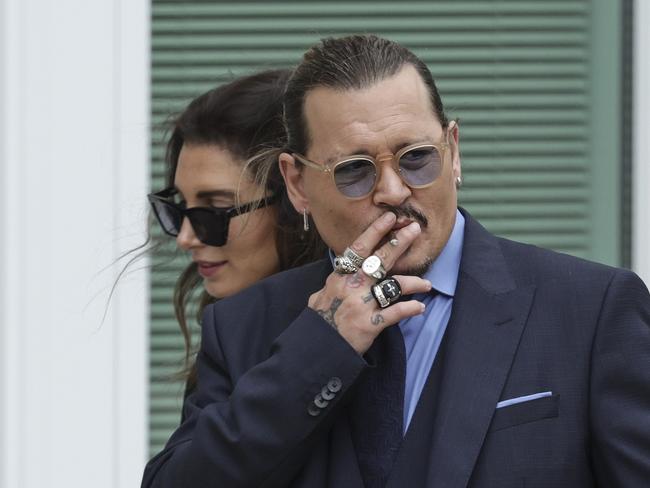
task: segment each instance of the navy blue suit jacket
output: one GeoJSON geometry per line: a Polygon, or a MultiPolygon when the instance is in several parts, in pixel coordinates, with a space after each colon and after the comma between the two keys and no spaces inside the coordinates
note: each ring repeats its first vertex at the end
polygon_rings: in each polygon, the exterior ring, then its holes
{"type": "MultiPolygon", "coordinates": [[[[468,215],[458,284],[450,321],[443,343],[393,469],[388,487],[581,487],[648,486],[650,482],[650,295],[638,276],[628,272],[494,237],[468,215]],[[553,392],[550,396],[497,409],[497,402],[540,392],[553,392]]],[[[186,421],[174,433],[164,450],[147,464],[142,486],[153,488],[263,487],[360,488],[362,484],[351,438],[346,406],[367,363],[317,314],[306,307],[309,295],[321,288],[332,267],[326,260],[268,278],[235,296],[210,306],[204,315],[201,350],[198,357],[199,387],[185,402],[186,421]],[[313,398],[333,379],[340,380],[341,388],[329,404],[314,417],[313,398]]]]}

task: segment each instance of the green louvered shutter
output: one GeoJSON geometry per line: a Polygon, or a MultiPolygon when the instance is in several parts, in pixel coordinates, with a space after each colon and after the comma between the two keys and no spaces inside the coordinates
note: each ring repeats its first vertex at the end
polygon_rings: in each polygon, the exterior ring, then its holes
{"type": "MultiPolygon", "coordinates": [[[[495,233],[580,256],[615,264],[619,261],[619,77],[619,0],[406,1],[302,2],[176,2],[153,0],[153,188],[163,188],[162,135],[158,128],[169,113],[179,111],[191,98],[221,82],[260,69],[295,65],[306,48],[323,36],[367,32],[385,36],[412,48],[431,68],[450,116],[460,118],[462,162],[465,182],[460,202],[495,233]]],[[[151,403],[151,453],[158,451],[178,422],[182,385],[168,382],[168,377],[178,366],[183,344],[171,311],[171,286],[180,268],[167,265],[164,271],[153,270],[152,281],[151,403]]],[[[167,260],[169,251],[155,260],[167,260]]]]}

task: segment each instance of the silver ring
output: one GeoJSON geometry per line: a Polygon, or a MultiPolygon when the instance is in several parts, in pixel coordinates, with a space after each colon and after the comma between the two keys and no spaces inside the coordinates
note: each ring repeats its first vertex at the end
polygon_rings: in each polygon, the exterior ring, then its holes
{"type": "Polygon", "coordinates": [[[371,292],[380,307],[381,308],[385,308],[397,301],[402,295],[401,287],[398,281],[394,278],[389,276],[387,278],[371,287],[371,292]]]}
{"type": "Polygon", "coordinates": [[[356,273],[359,269],[359,267],[354,265],[354,264],[348,257],[344,256],[336,256],[334,260],[334,271],[338,274],[352,274],[356,273]]]}
{"type": "Polygon", "coordinates": [[[378,280],[382,280],[386,275],[386,271],[379,257],[375,255],[371,255],[363,261],[361,269],[368,276],[374,278],[378,280]]]}
{"type": "Polygon", "coordinates": [[[399,242],[397,238],[393,238],[389,240],[389,244],[394,247],[398,246],[399,242]]]}
{"type": "Polygon", "coordinates": [[[349,247],[348,247],[343,251],[343,256],[347,258],[358,268],[362,266],[364,259],[363,257],[358,254],[353,250],[349,247]]]}

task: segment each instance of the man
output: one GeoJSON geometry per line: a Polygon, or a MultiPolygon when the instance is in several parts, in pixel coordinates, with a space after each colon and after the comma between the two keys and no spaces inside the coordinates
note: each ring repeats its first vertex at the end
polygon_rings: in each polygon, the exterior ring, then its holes
{"type": "Polygon", "coordinates": [[[179,427],[163,452],[149,462],[142,485],[149,487],[520,487],[645,486],[650,478],[650,296],[641,281],[632,273],[493,237],[457,205],[456,190],[461,180],[458,125],[447,120],[434,81],[423,63],[403,47],[371,35],[325,40],[307,52],[286,89],[285,114],[290,146],[279,160],[295,210],[311,216],[334,258],[278,275],[208,309],[203,322],[202,348],[199,354],[199,390],[186,401],[187,421],[179,427]]]}

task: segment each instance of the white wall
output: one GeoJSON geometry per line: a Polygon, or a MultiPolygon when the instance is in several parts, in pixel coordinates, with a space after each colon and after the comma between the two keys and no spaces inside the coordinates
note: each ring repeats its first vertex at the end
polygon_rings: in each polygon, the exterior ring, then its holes
{"type": "Polygon", "coordinates": [[[634,6],[634,86],[633,103],[634,107],[633,160],[633,247],[632,260],[633,268],[645,281],[650,288],[650,90],[650,3],[646,0],[636,0],[634,6]]]}
{"type": "Polygon", "coordinates": [[[102,324],[108,293],[119,268],[110,265],[119,254],[141,242],[144,234],[145,198],[148,184],[149,2],[142,0],[0,0],[0,488],[138,487],[146,455],[147,403],[147,272],[137,273],[121,282],[102,324]]]}

